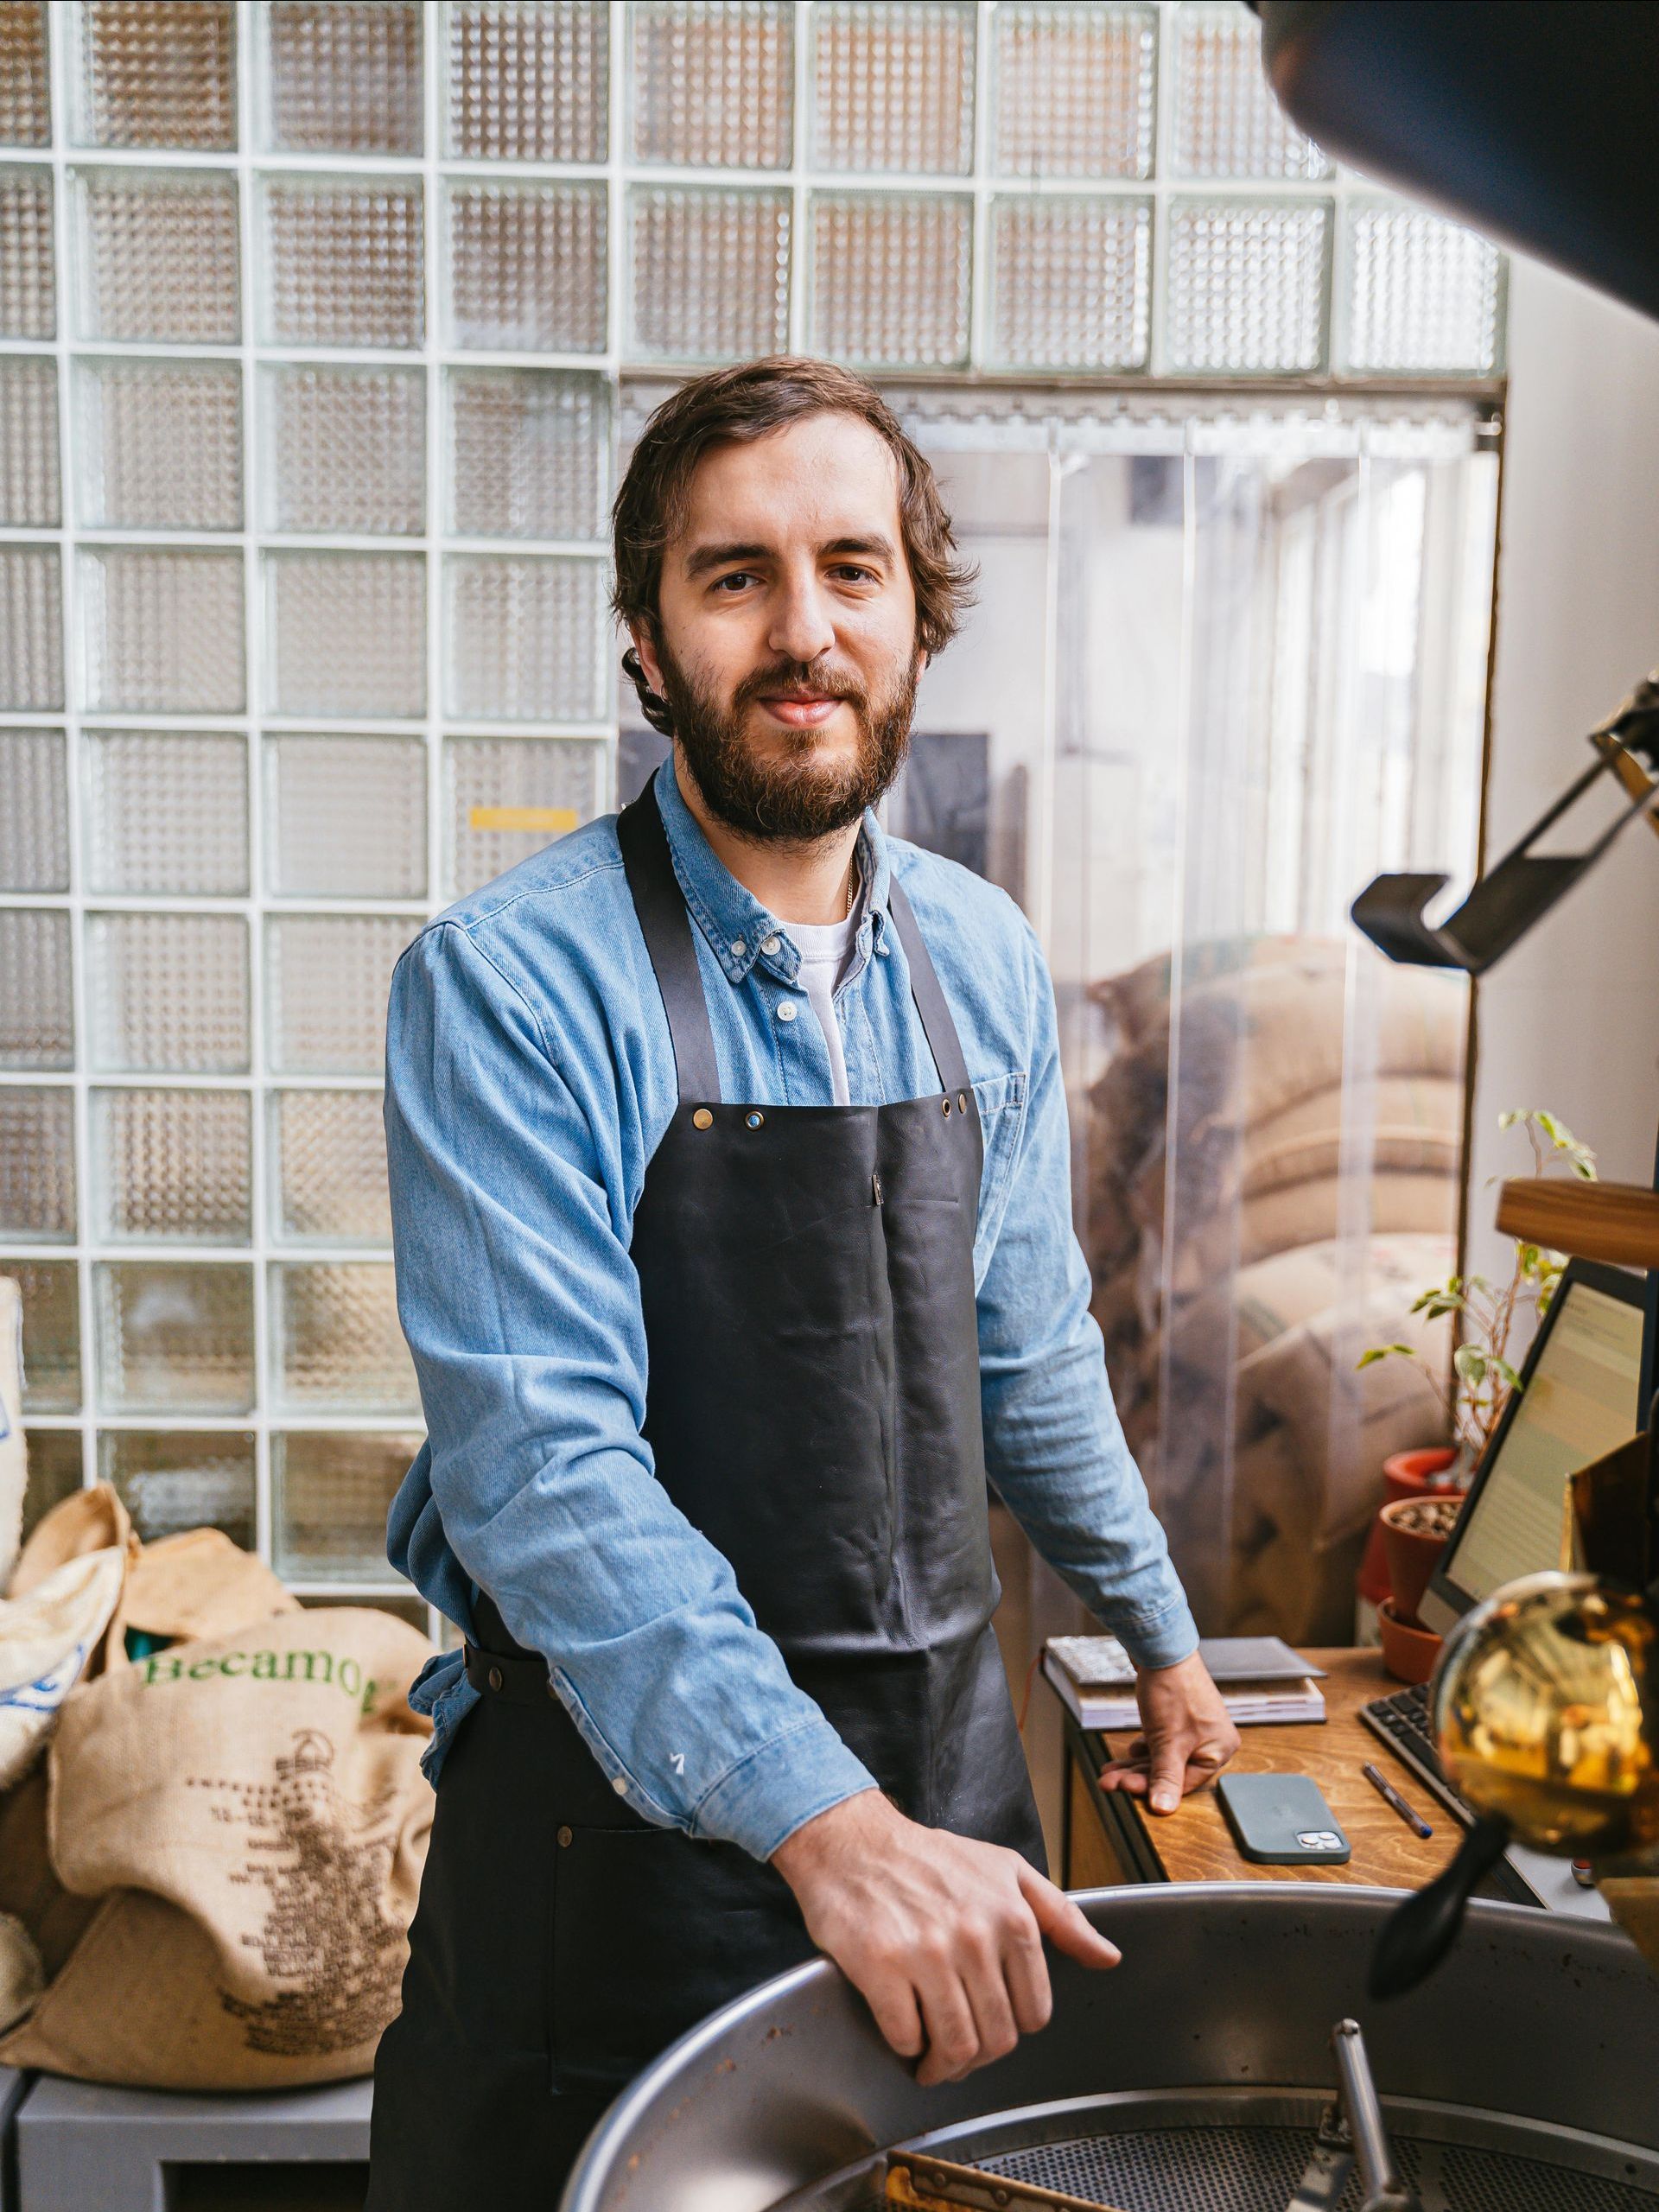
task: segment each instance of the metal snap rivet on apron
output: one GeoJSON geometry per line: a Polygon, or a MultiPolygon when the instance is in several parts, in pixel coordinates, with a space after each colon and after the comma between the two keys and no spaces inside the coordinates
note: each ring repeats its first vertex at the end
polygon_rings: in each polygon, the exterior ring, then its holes
{"type": "Polygon", "coordinates": [[[965,1093],[959,1093],[957,1096],[957,1104],[959,1111],[965,1115],[968,1109],[968,1102],[965,1093]]]}
{"type": "Polygon", "coordinates": [[[764,1125],[765,1116],[760,1111],[753,1111],[746,1116],[746,1125],[751,1129],[758,1129],[764,1125]]]}
{"type": "Polygon", "coordinates": [[[694,1127],[700,1130],[705,1130],[713,1125],[714,1117],[711,1110],[704,1106],[696,1109],[692,1116],[694,1127]]]}
{"type": "Polygon", "coordinates": [[[951,1111],[951,1102],[947,1096],[942,1101],[942,1109],[944,1116],[948,1117],[951,1111]]]}
{"type": "Polygon", "coordinates": [[[568,1825],[560,1827],[556,1833],[556,1840],[560,1848],[569,1847],[574,1841],[574,1834],[572,1828],[568,1825]]]}
{"type": "Polygon", "coordinates": [[[488,1686],[492,1691],[499,1692],[503,1688],[504,1678],[501,1669],[498,1667],[492,1667],[488,1671],[487,1677],[488,1686]]]}

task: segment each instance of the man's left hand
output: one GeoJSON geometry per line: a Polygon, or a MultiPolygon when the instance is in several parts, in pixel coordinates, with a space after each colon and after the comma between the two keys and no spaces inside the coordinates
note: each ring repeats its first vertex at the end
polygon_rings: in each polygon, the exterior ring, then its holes
{"type": "Polygon", "coordinates": [[[1154,1814],[1173,1813],[1184,1795],[1208,1784],[1239,1749],[1239,1734],[1201,1657],[1196,1652],[1173,1666],[1140,1672],[1135,1690],[1143,1728],[1123,1756],[1106,1765],[1099,1777],[1102,1788],[1146,1797],[1154,1814]]]}

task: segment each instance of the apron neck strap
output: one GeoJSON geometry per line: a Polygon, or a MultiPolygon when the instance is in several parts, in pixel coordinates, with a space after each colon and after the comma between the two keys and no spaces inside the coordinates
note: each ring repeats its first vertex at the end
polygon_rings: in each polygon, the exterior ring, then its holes
{"type": "Polygon", "coordinates": [[[617,830],[630,892],[664,1003],[676,1060],[680,1099],[685,1103],[720,1103],[721,1094],[713,1035],[692,933],[694,926],[677,878],[655,794],[654,776],[636,800],[619,814],[617,830]]]}
{"type": "Polygon", "coordinates": [[[944,1091],[964,1093],[970,1086],[958,1033],[909,900],[895,876],[889,875],[888,911],[906,954],[913,998],[944,1091]]]}
{"type": "MultiPolygon", "coordinates": [[[[692,921],[675,872],[655,792],[654,776],[636,801],[620,811],[617,827],[627,882],[668,1019],[682,1103],[720,1103],[721,1095],[712,1031],[694,943],[692,921]]],[[[969,1081],[959,1036],[909,900],[896,878],[889,878],[888,912],[906,954],[914,1001],[944,1091],[966,1091],[969,1081]]]]}

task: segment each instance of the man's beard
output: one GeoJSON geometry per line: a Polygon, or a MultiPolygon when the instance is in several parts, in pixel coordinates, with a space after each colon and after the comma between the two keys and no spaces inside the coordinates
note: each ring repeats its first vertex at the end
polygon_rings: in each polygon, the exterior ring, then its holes
{"type": "Polygon", "coordinates": [[[853,678],[815,675],[810,664],[785,664],[752,674],[737,688],[729,713],[691,682],[660,643],[657,651],[673,734],[712,813],[737,836],[752,842],[812,846],[856,822],[889,790],[903,762],[908,742],[918,671],[913,658],[890,693],[874,705],[853,678]],[[772,745],[764,750],[745,734],[748,709],[763,694],[788,689],[815,690],[845,700],[857,723],[858,741],[853,759],[826,765],[815,760],[822,732],[780,728],[772,745]]]}

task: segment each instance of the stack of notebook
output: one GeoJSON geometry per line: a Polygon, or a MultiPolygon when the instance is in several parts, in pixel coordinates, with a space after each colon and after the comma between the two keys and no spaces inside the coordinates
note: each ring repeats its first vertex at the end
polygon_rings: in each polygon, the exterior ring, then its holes
{"type": "MultiPolygon", "coordinates": [[[[1278,1637],[1205,1638],[1198,1649],[1236,1726],[1325,1721],[1326,1704],[1317,1683],[1323,1674],[1278,1637]]],[[[1052,1637],[1046,1643],[1042,1664],[1049,1680],[1084,1729],[1109,1732],[1139,1727],[1140,1718],[1135,1694],[1135,1669],[1120,1641],[1109,1635],[1052,1637]]]]}

